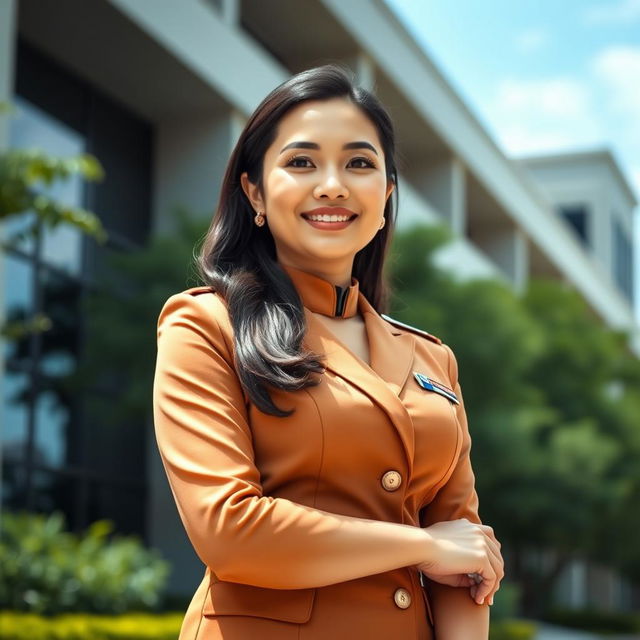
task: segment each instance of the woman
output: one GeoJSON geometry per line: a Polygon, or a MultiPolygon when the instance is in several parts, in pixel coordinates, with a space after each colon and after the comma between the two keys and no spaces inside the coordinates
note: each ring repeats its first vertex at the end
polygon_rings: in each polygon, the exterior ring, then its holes
{"type": "Polygon", "coordinates": [[[154,396],[155,429],[161,456],[187,535],[207,569],[185,617],[179,640],[291,640],[487,639],[489,606],[504,574],[500,546],[491,528],[481,524],[469,455],[470,442],[455,358],[450,348],[434,336],[381,315],[387,295],[382,269],[395,219],[392,194],[397,190],[393,129],[387,112],[373,95],[354,85],[348,73],[334,64],[303,71],[275,89],[252,114],[229,160],[217,212],[201,247],[199,266],[205,285],[170,296],[160,313],[154,396]]]}

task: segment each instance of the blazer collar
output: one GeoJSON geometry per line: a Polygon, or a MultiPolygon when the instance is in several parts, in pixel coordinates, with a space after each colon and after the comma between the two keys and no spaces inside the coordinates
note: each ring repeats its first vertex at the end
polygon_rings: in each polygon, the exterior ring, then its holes
{"type": "Polygon", "coordinates": [[[350,286],[346,289],[332,283],[314,274],[280,263],[278,264],[287,272],[300,296],[304,306],[314,312],[333,317],[349,318],[355,316],[358,310],[359,281],[352,276],[350,286]]]}
{"type": "Polygon", "coordinates": [[[365,323],[370,355],[370,366],[354,354],[314,313],[334,316],[338,298],[335,286],[322,278],[289,266],[281,265],[290,276],[303,302],[307,325],[307,330],[304,341],[306,347],[310,350],[323,355],[326,368],[363,392],[385,412],[398,432],[405,451],[409,470],[413,468],[414,445],[414,434],[412,420],[405,406],[399,397],[413,366],[415,347],[414,335],[399,330],[382,318],[360,290],[358,280],[352,277],[352,285],[347,289],[346,300],[341,318],[353,317],[359,312],[365,323]]]}

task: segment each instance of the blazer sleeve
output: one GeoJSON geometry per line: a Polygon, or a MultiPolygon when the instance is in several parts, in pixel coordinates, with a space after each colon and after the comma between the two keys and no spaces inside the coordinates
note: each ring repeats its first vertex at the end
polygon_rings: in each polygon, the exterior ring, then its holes
{"type": "Polygon", "coordinates": [[[219,579],[268,588],[295,589],[327,585],[403,566],[400,559],[407,551],[398,550],[398,540],[424,540],[423,532],[417,527],[326,512],[279,497],[263,495],[259,472],[255,462],[244,392],[234,367],[231,345],[227,345],[217,317],[227,310],[212,294],[194,295],[182,292],[167,299],[158,319],[157,354],[153,391],[154,428],[162,462],[185,530],[197,554],[219,579]],[[399,526],[406,529],[401,537],[397,534],[399,526]]]}
{"type": "Polygon", "coordinates": [[[475,523],[482,524],[478,511],[479,502],[475,487],[475,478],[470,459],[471,441],[461,386],[458,377],[458,365],[455,355],[449,346],[442,343],[448,355],[448,366],[451,386],[460,401],[455,407],[457,421],[460,429],[461,445],[458,457],[454,464],[453,470],[444,485],[440,487],[435,496],[421,511],[421,526],[426,527],[438,522],[463,518],[475,523]]]}
{"type": "MultiPolygon", "coordinates": [[[[426,527],[438,522],[466,518],[473,523],[482,524],[478,511],[479,502],[475,487],[475,480],[470,458],[471,441],[461,387],[458,377],[458,365],[454,354],[450,347],[443,343],[448,355],[450,383],[460,401],[460,405],[455,405],[457,421],[460,428],[461,446],[458,458],[454,463],[453,471],[444,485],[440,487],[432,501],[421,510],[420,518],[421,526],[426,527]]],[[[469,637],[486,638],[488,633],[488,606],[478,606],[470,597],[469,589],[446,585],[426,578],[425,587],[431,599],[436,631],[436,635],[441,634],[445,637],[469,637]]]]}

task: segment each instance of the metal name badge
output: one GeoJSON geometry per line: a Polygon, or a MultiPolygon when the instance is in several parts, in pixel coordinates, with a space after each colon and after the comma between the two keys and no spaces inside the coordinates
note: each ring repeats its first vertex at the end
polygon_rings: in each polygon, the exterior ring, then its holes
{"type": "Polygon", "coordinates": [[[456,395],[452,390],[438,382],[424,375],[414,371],[414,376],[420,386],[424,389],[438,393],[459,405],[460,403],[456,395]]]}

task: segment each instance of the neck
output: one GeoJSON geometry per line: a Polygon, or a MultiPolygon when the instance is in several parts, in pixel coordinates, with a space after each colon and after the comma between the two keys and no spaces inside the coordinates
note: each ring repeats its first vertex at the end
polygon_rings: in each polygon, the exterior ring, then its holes
{"type": "Polygon", "coordinates": [[[328,270],[317,264],[312,264],[296,263],[285,260],[278,259],[278,263],[284,267],[289,267],[297,269],[318,277],[334,285],[343,288],[347,288],[351,286],[352,271],[353,265],[353,259],[346,266],[342,265],[337,268],[328,270]]]}

